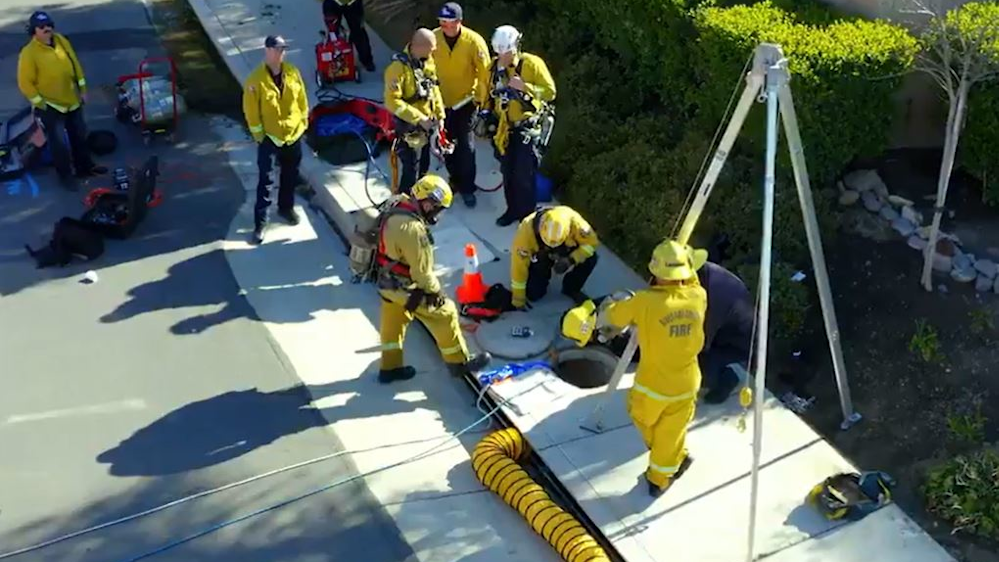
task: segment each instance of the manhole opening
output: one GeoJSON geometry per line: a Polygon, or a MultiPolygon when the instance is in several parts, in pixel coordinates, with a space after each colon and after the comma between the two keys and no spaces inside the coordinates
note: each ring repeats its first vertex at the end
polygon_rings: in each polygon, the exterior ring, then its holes
{"type": "Polygon", "coordinates": [[[606,385],[610,380],[616,365],[616,358],[607,353],[584,349],[582,350],[568,350],[560,353],[555,366],[556,375],[564,381],[578,388],[589,389],[606,385]]]}

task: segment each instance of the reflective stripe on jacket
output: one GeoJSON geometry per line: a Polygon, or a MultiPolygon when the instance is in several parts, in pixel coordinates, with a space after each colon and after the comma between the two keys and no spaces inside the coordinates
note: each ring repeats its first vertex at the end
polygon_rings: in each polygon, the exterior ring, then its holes
{"type": "Polygon", "coordinates": [[[266,64],[262,64],[250,74],[244,87],[243,96],[243,111],[250,133],[257,142],[261,142],[266,134],[277,146],[293,143],[307,131],[309,111],[306,88],[299,71],[294,65],[286,62],[282,64],[282,89],[278,88],[266,64]]]}
{"type": "Polygon", "coordinates": [[[605,312],[607,323],[622,328],[632,324],[636,330],[641,354],[633,389],[659,401],[677,401],[695,396],[700,387],[701,375],[697,360],[704,343],[704,320],[707,307],[707,294],[694,276],[687,285],[673,286],[655,286],[637,292],[633,297],[610,304],[605,312]]]}
{"type": "Polygon", "coordinates": [[[18,60],[17,79],[19,89],[32,106],[41,108],[47,105],[63,113],[77,109],[81,102],[79,92],[86,92],[86,82],[83,71],[73,47],[65,36],[53,32],[53,45],[51,46],[33,38],[21,49],[18,60]]]}
{"type": "Polygon", "coordinates": [[[542,247],[546,248],[538,235],[536,224],[543,213],[557,213],[566,216],[570,225],[566,240],[560,248],[553,248],[548,250],[557,253],[561,251],[567,253],[574,263],[580,264],[594,254],[600,242],[598,236],[588,222],[575,210],[567,206],[557,206],[536,211],[523,219],[517,229],[511,249],[511,290],[515,304],[523,304],[526,299],[526,289],[530,264],[535,255],[542,251],[542,247]]]}

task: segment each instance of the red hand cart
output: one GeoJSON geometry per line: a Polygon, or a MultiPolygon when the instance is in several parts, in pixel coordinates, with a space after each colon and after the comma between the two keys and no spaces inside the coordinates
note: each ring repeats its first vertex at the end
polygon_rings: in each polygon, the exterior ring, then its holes
{"type": "Polygon", "coordinates": [[[316,65],[316,71],[315,75],[317,88],[321,90],[337,82],[353,80],[358,83],[362,82],[360,70],[357,64],[355,51],[343,26],[342,19],[337,17],[325,17],[326,29],[319,32],[322,40],[315,45],[316,65]]]}
{"type": "Polygon", "coordinates": [[[140,63],[136,74],[118,76],[117,84],[119,101],[115,111],[119,121],[136,123],[141,132],[144,144],[149,145],[154,135],[163,135],[167,137],[168,142],[175,143],[179,127],[178,88],[176,65],[171,57],[152,57],[143,59],[140,63]],[[136,81],[135,93],[128,85],[128,81],[136,81]],[[132,95],[138,98],[138,109],[133,107],[132,95]],[[149,94],[158,94],[149,99],[149,94]],[[158,90],[153,86],[160,86],[158,90]]]}

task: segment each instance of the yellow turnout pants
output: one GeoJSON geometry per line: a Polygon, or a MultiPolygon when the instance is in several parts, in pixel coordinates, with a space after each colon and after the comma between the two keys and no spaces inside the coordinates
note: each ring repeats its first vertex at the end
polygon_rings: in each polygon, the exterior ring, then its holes
{"type": "Polygon", "coordinates": [[[697,391],[676,396],[663,396],[637,383],[629,392],[627,400],[628,412],[650,451],[650,458],[646,476],[650,482],[662,488],[666,487],[687,455],[685,440],[688,424],[694,417],[697,391]]]}
{"type": "Polygon", "coordinates": [[[414,318],[425,325],[434,338],[445,362],[451,364],[462,364],[468,359],[467,347],[458,322],[458,312],[452,300],[447,299],[443,306],[436,308],[429,308],[426,304],[422,304],[412,313],[405,310],[405,304],[408,294],[401,291],[379,291],[383,301],[381,309],[380,334],[382,349],[380,369],[385,370],[395,369],[403,366],[403,344],[407,327],[414,318]]]}

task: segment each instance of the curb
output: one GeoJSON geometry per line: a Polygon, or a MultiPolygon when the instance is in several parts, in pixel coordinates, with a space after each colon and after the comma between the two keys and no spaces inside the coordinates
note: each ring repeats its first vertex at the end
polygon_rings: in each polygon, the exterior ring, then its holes
{"type": "MultiPolygon", "coordinates": [[[[302,150],[303,156],[300,172],[307,183],[308,190],[306,196],[308,204],[323,214],[345,246],[345,254],[349,248],[348,234],[354,231],[355,219],[339,205],[331,190],[327,187],[325,174],[321,169],[322,165],[315,153],[310,148],[302,150]]],[[[204,0],[187,0],[212,44],[242,88],[248,75],[252,72],[253,66],[247,61],[244,53],[234,44],[232,48],[238,51],[238,55],[224,52],[218,42],[212,37],[230,37],[217,18],[216,12],[209,7],[204,0]]]]}

